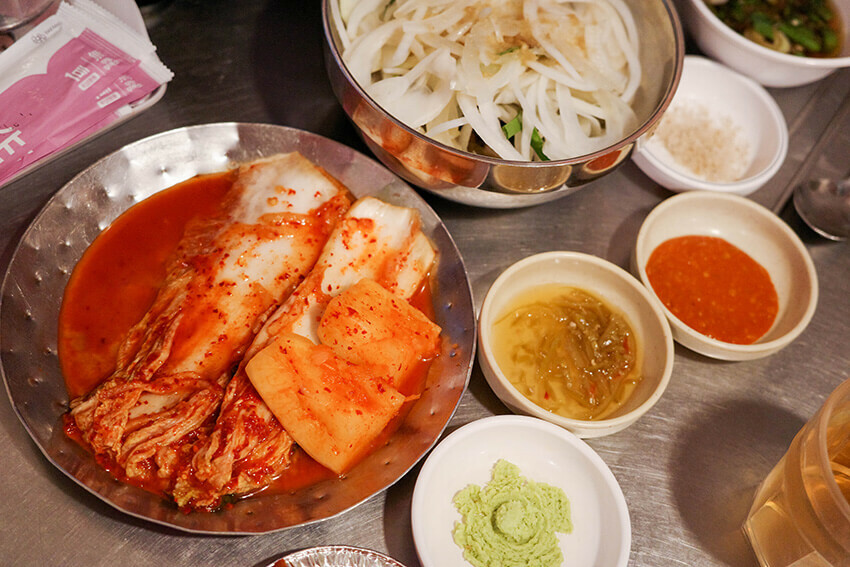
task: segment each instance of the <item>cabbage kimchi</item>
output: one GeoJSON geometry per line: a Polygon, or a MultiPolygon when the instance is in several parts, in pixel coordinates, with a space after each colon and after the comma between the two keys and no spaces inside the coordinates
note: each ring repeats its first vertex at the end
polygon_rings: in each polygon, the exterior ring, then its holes
{"type": "Polygon", "coordinates": [[[234,365],[238,364],[265,317],[281,303],[312,268],[332,228],[352,203],[347,188],[296,152],[259,160],[241,167],[217,214],[190,222],[168,266],[166,277],[147,313],[129,332],[120,346],[114,372],[89,394],[72,400],[69,418],[79,437],[113,472],[135,483],[170,493],[178,466],[198,434],[214,420],[234,365]]]}
{"type": "Polygon", "coordinates": [[[355,201],[345,187],[297,152],[266,158],[241,166],[216,212],[190,221],[166,266],[166,275],[148,310],[120,341],[113,371],[91,391],[72,400],[65,428],[118,478],[168,497],[184,510],[216,510],[225,502],[263,490],[289,470],[298,454],[314,462],[329,476],[345,474],[366,455],[419,395],[417,379],[439,351],[441,329],[410,301],[426,288],[437,253],[421,228],[418,212],[367,196],[355,201]]]}
{"type": "MultiPolygon", "coordinates": [[[[316,362],[312,349],[321,343],[319,332],[323,314],[332,300],[365,278],[376,282],[382,289],[406,303],[423,284],[435,259],[435,251],[420,228],[418,214],[412,209],[390,205],[370,196],[357,201],[335,228],[310,274],[266,322],[249,348],[242,364],[228,385],[215,427],[207,438],[199,440],[191,465],[178,476],[174,496],[179,505],[197,508],[216,508],[224,495],[241,494],[266,486],[289,466],[293,437],[254,385],[283,380],[297,390],[305,376],[290,373],[271,362],[254,376],[245,369],[249,361],[279,340],[295,337],[304,348],[300,353],[307,368],[316,362]]],[[[428,321],[429,340],[424,348],[413,352],[403,340],[392,345],[397,351],[411,351],[417,360],[427,360],[436,356],[439,328],[428,321]]],[[[318,416],[301,412],[291,420],[290,428],[308,429],[327,428],[322,419],[331,416],[333,412],[318,416]]],[[[340,403],[355,403],[338,383],[325,385],[319,391],[337,395],[340,403]]],[[[322,464],[339,474],[344,470],[317,459],[322,464]]],[[[379,340],[374,332],[367,332],[366,340],[379,340]]],[[[373,372],[361,375],[363,381],[375,378],[373,372]]],[[[384,415],[390,419],[395,411],[384,415]]]]}

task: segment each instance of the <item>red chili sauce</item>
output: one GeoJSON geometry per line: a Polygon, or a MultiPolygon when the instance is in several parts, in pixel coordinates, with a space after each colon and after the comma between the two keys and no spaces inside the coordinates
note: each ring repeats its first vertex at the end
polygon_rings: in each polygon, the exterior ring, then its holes
{"type": "MultiPolygon", "coordinates": [[[[147,312],[166,276],[166,265],[174,252],[190,220],[215,214],[235,179],[231,171],[196,177],[155,194],[132,207],[117,218],[90,245],[75,268],[66,287],[60,312],[58,329],[60,365],[71,399],[87,394],[115,371],[119,346],[129,331],[147,312]]],[[[336,475],[296,448],[289,468],[264,493],[293,491],[336,475]]],[[[399,389],[405,395],[422,392],[431,361],[425,361],[399,389]]],[[[432,294],[427,280],[409,302],[433,320],[432,294]]],[[[161,495],[165,486],[146,485],[125,477],[122,469],[104,459],[99,459],[100,464],[120,480],[131,483],[161,495]]],[[[409,401],[372,446],[379,446],[397,429],[413,402],[409,401]]],[[[69,436],[82,443],[75,425],[69,421],[65,430],[69,436]]]]}
{"type": "Polygon", "coordinates": [[[65,290],[59,318],[59,358],[69,395],[74,398],[87,393],[114,371],[118,347],[131,327],[138,322],[150,307],[166,275],[166,264],[183,234],[186,225],[192,218],[214,213],[234,179],[229,172],[197,177],[155,194],[132,207],[113,221],[90,245],[73,271],[65,290]]]}
{"type": "Polygon", "coordinates": [[[664,305],[682,322],[702,334],[720,341],[737,344],[752,344],[764,335],[771,327],[778,313],[778,297],[768,271],[743,251],[726,241],[718,237],[689,235],[670,239],[659,245],[652,253],[646,265],[646,272],[651,286],[664,305]]]}

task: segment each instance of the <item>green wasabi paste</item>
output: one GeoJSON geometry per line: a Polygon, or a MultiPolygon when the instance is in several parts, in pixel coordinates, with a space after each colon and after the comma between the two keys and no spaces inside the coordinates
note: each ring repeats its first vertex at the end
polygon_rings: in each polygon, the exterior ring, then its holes
{"type": "Polygon", "coordinates": [[[563,559],[556,533],[571,533],[570,502],[562,489],[523,478],[517,466],[505,460],[499,460],[494,467],[491,481],[483,487],[470,484],[455,495],[453,503],[462,516],[462,522],[456,522],[453,533],[454,540],[463,550],[464,558],[476,567],[554,567],[562,564],[563,559]]]}

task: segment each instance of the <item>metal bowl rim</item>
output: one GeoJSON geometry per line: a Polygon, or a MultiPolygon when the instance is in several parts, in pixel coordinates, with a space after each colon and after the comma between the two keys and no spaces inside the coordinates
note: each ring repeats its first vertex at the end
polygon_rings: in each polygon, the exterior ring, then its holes
{"type": "Polygon", "coordinates": [[[542,161],[507,160],[452,148],[419,132],[403,123],[380,106],[351,75],[334,40],[334,33],[330,16],[329,4],[336,0],[322,0],[322,22],[326,45],[338,68],[345,78],[347,83],[376,111],[395,125],[420,141],[434,146],[458,158],[467,159],[494,166],[506,166],[540,168],[580,165],[601,157],[635,142],[651,129],[670,104],[677,89],[682,75],[685,52],[683,27],[677,13],[670,0],[660,0],[666,10],[672,29],[675,42],[675,51],[674,58],[676,63],[672,78],[666,89],[662,98],[648,118],[632,133],[614,144],[591,153],[560,160],[542,161]]]}

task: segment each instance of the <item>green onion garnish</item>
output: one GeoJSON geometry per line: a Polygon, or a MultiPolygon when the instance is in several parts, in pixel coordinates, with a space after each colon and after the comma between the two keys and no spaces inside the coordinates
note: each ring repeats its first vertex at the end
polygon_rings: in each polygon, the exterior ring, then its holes
{"type": "Polygon", "coordinates": [[[511,121],[507,123],[502,126],[502,130],[506,138],[509,139],[513,138],[514,136],[522,130],[522,120],[521,113],[518,113],[511,121]]]}
{"type": "Polygon", "coordinates": [[[550,159],[543,153],[542,148],[543,144],[543,140],[538,131],[536,127],[533,130],[531,138],[530,145],[535,152],[542,161],[550,161],[550,159]]]}

